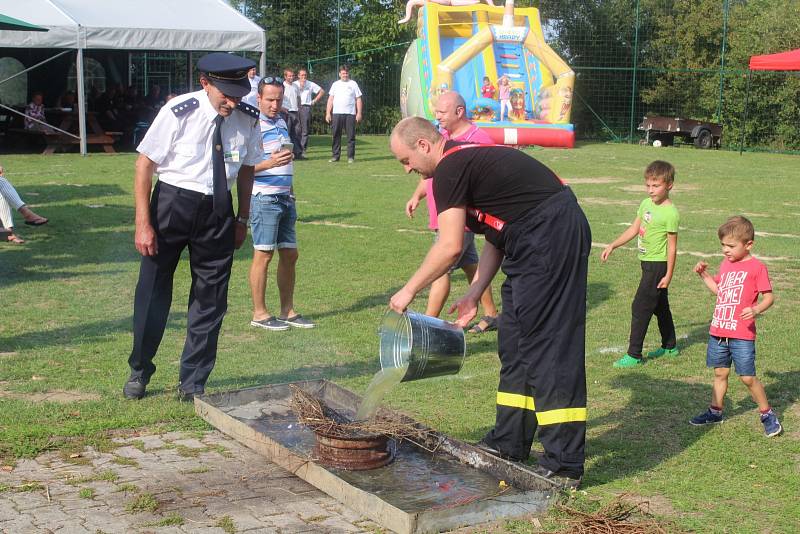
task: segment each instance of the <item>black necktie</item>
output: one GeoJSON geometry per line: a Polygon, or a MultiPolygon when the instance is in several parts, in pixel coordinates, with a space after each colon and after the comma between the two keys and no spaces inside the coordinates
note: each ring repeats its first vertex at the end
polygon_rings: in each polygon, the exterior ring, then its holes
{"type": "Polygon", "coordinates": [[[219,114],[214,120],[215,126],[213,138],[212,157],[213,179],[213,208],[216,215],[221,218],[227,216],[231,210],[230,202],[228,198],[227,179],[224,160],[224,152],[223,148],[221,126],[224,118],[219,114]]]}

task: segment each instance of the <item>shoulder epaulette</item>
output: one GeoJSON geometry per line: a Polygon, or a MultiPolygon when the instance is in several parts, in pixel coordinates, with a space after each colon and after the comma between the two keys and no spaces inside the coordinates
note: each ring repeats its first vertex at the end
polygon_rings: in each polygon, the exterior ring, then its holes
{"type": "Polygon", "coordinates": [[[237,104],[237,109],[245,113],[253,118],[257,119],[260,117],[260,113],[259,109],[253,106],[242,101],[237,104]]]}
{"type": "Polygon", "coordinates": [[[176,117],[179,117],[196,109],[199,107],[199,100],[195,98],[190,98],[170,108],[176,117]]]}

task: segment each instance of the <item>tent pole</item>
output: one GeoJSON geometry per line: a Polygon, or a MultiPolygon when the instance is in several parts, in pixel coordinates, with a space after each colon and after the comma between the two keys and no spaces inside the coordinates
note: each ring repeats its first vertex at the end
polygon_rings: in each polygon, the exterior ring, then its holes
{"type": "Polygon", "coordinates": [[[261,35],[261,53],[259,63],[259,75],[264,76],[266,69],[266,34],[262,30],[261,35]]]}
{"type": "Polygon", "coordinates": [[[87,153],[86,138],[86,108],[84,82],[83,48],[78,47],[77,51],[76,72],[77,70],[78,108],[79,129],[80,143],[80,152],[84,157],[87,153]]]}
{"type": "Polygon", "coordinates": [[[743,123],[741,128],[740,145],[739,149],[740,156],[742,155],[745,132],[748,117],[749,99],[750,95],[751,83],[752,70],[748,69],[747,81],[745,106],[744,113],[744,118],[743,123]]]}

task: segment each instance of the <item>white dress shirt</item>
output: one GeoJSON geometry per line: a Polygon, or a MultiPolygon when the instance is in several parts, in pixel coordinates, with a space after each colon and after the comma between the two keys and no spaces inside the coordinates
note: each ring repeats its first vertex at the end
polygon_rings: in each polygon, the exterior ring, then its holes
{"type": "MultiPolygon", "coordinates": [[[[156,163],[156,170],[159,180],[174,186],[207,194],[213,194],[213,180],[212,149],[215,118],[218,114],[211,104],[205,91],[201,90],[176,97],[162,107],[137,150],[156,163]],[[193,107],[194,98],[200,103],[193,109],[179,110],[182,105],[193,107]]],[[[262,157],[260,131],[257,119],[238,109],[225,118],[221,126],[223,147],[228,185],[230,191],[242,165],[254,166],[262,157]]]]}

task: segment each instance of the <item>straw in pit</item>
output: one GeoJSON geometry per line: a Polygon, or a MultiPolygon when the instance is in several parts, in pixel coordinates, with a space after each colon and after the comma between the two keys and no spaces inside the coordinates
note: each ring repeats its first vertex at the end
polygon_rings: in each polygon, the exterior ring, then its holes
{"type": "Polygon", "coordinates": [[[438,436],[434,431],[422,428],[415,423],[390,418],[383,416],[377,416],[367,421],[352,421],[332,408],[324,404],[317,398],[295,385],[290,385],[292,392],[291,407],[298,418],[298,422],[316,433],[331,437],[352,438],[362,436],[371,436],[380,435],[395,439],[398,443],[403,440],[407,440],[431,452],[435,452],[440,440],[438,436]]]}

